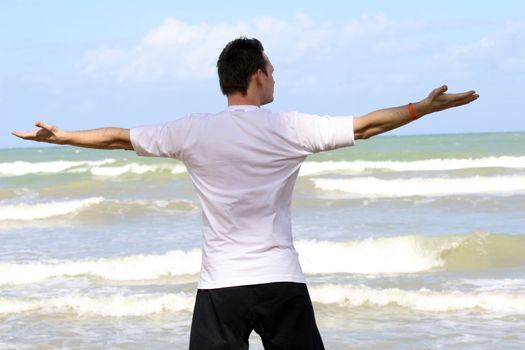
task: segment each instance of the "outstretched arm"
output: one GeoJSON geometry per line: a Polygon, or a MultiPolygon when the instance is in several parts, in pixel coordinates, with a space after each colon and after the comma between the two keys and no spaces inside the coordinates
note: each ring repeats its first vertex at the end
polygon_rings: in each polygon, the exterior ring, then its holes
{"type": "Polygon", "coordinates": [[[134,150],[130,140],[130,133],[129,129],[118,128],[112,127],[88,130],[65,132],[52,125],[40,121],[35,124],[39,129],[27,132],[12,132],[13,135],[23,139],[56,144],[70,145],[89,148],[104,149],[119,149],[134,150]]]}
{"type": "Polygon", "coordinates": [[[407,106],[396,107],[378,110],[354,119],[354,131],[355,139],[365,139],[399,127],[408,123],[427,114],[467,104],[477,99],[479,95],[472,91],[462,93],[446,94],[448,88],[445,86],[435,89],[423,100],[412,105],[413,108],[412,113],[407,106]]]}

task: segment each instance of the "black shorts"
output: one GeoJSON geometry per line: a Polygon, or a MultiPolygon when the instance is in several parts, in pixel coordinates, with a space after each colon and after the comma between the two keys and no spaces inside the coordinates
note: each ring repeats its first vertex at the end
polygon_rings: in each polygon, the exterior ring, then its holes
{"type": "Polygon", "coordinates": [[[265,349],[278,349],[287,350],[291,349],[312,350],[325,349],[316,324],[312,305],[306,285],[302,283],[284,282],[262,284],[212,289],[198,289],[191,330],[190,341],[190,350],[225,350],[248,349],[248,338],[253,329],[259,334],[265,349]]]}

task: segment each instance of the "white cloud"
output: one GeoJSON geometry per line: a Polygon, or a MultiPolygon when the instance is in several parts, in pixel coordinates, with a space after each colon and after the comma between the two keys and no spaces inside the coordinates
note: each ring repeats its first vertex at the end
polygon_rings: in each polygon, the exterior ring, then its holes
{"type": "Polygon", "coordinates": [[[489,38],[483,38],[476,42],[460,45],[452,45],[447,48],[447,56],[452,60],[456,60],[463,57],[480,55],[485,54],[491,52],[495,48],[496,44],[494,40],[489,38]]]}
{"type": "Polygon", "coordinates": [[[286,20],[273,17],[261,17],[233,22],[215,23],[190,23],[173,18],[168,18],[145,34],[136,44],[128,47],[110,47],[104,46],[85,52],[77,67],[84,78],[125,83],[134,82],[191,81],[215,78],[217,57],[226,43],[241,35],[260,38],[278,72],[286,72],[283,81],[304,87],[312,87],[326,83],[327,79],[336,84],[349,79],[360,82],[371,77],[385,81],[398,82],[401,75],[404,80],[418,79],[423,74],[478,75],[489,67],[504,70],[521,69],[525,50],[522,43],[522,22],[502,22],[500,31],[484,37],[465,36],[463,42],[458,42],[457,36],[450,36],[450,30],[443,27],[443,35],[439,35],[439,23],[416,21],[394,20],[381,13],[372,16],[361,16],[342,23],[316,21],[303,13],[286,20]]]}
{"type": "Polygon", "coordinates": [[[136,45],[130,48],[113,48],[103,47],[88,51],[84,54],[79,66],[82,75],[94,78],[112,76],[119,82],[134,81],[143,82],[167,79],[180,80],[198,78],[206,78],[215,74],[215,65],[217,54],[222,48],[224,43],[244,32],[249,32],[249,26],[242,22],[231,25],[212,25],[205,23],[193,25],[168,17],[165,21],[145,35],[143,39],[136,45]]]}
{"type": "Polygon", "coordinates": [[[510,20],[505,23],[505,28],[507,33],[512,34],[516,33],[525,32],[525,21],[522,21],[510,20]]]}
{"type": "Polygon", "coordinates": [[[91,50],[85,53],[81,63],[82,73],[87,76],[94,75],[98,74],[101,67],[111,68],[115,67],[125,58],[125,54],[123,50],[118,48],[112,48],[104,46],[95,50],[91,50]]]}
{"type": "Polygon", "coordinates": [[[373,16],[363,15],[361,18],[353,20],[342,26],[342,32],[346,38],[354,38],[367,37],[381,34],[386,32],[389,33],[393,33],[407,26],[402,23],[393,21],[388,19],[382,12],[373,16]]]}
{"type": "Polygon", "coordinates": [[[508,23],[502,25],[500,32],[494,32],[492,37],[486,37],[473,41],[461,44],[449,45],[441,52],[437,52],[433,55],[433,59],[429,60],[434,66],[472,76],[478,75],[484,76],[489,71],[509,74],[515,77],[525,71],[525,46],[522,32],[515,30],[509,31],[508,23]]]}
{"type": "Polygon", "coordinates": [[[186,45],[190,43],[194,40],[197,40],[206,35],[210,31],[210,27],[207,23],[202,23],[198,25],[192,26],[172,18],[168,18],[158,27],[150,31],[143,40],[143,45],[159,46],[186,45]]]}
{"type": "MultiPolygon", "coordinates": [[[[364,46],[368,45],[366,38],[380,35],[389,36],[393,33],[414,28],[413,24],[409,26],[389,20],[382,13],[372,17],[365,16],[345,24],[336,24],[316,22],[306,15],[300,14],[289,20],[283,20],[271,17],[261,17],[248,21],[213,24],[207,23],[191,24],[172,18],[167,18],[157,27],[148,32],[137,44],[131,47],[101,47],[85,52],[79,64],[80,75],[88,78],[103,79],[109,78],[121,82],[143,82],[165,80],[181,80],[204,79],[216,76],[215,66],[218,55],[227,42],[242,35],[260,38],[272,60],[278,60],[281,65],[291,65],[304,58],[311,59],[316,57],[324,59],[336,48],[347,46],[352,42],[363,41],[364,46]]],[[[391,42],[387,48],[397,46],[391,42]]]]}

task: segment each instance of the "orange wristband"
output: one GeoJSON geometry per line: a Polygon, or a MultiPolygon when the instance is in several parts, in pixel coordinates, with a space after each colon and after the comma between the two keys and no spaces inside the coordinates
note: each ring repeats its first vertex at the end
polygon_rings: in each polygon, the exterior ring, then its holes
{"type": "Polygon", "coordinates": [[[412,120],[414,120],[418,119],[417,115],[416,114],[412,103],[409,103],[408,106],[409,113],[412,120]]]}

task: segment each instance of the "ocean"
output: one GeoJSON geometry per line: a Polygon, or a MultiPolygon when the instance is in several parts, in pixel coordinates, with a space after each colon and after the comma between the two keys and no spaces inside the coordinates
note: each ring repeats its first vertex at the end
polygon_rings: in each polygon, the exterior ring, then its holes
{"type": "MultiPolygon", "coordinates": [[[[312,155],[304,162],[296,185],[292,206],[294,240],[308,284],[320,330],[326,349],[525,349],[525,132],[412,136],[382,136],[359,142],[353,147],[312,155]]],[[[202,237],[200,230],[201,216],[198,200],[183,164],[176,160],[138,157],[132,152],[91,150],[69,147],[39,147],[0,150],[0,349],[184,349],[188,346],[190,324],[200,265],[202,237]]],[[[263,349],[258,334],[252,333],[249,349],[263,349]]]]}

